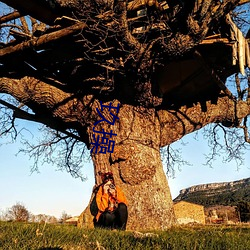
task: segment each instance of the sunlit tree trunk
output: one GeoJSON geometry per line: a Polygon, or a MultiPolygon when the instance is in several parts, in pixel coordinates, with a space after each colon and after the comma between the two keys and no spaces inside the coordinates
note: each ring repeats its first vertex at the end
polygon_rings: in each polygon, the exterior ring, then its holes
{"type": "MultiPolygon", "coordinates": [[[[124,105],[119,114],[120,118],[113,127],[115,133],[117,133],[117,140],[113,154],[92,154],[93,164],[94,162],[96,186],[101,183],[99,172],[112,171],[114,175],[115,184],[123,189],[128,201],[128,209],[129,215],[127,229],[159,229],[166,228],[172,225],[175,220],[171,195],[166,176],[163,170],[159,148],[160,140],[160,129],[158,119],[153,112],[146,110],[139,111],[129,106],[124,105]]],[[[91,227],[93,218],[90,213],[93,207],[89,204],[80,217],[79,226],[91,227]]],[[[94,194],[93,194],[89,203],[93,202],[94,194]]]]}

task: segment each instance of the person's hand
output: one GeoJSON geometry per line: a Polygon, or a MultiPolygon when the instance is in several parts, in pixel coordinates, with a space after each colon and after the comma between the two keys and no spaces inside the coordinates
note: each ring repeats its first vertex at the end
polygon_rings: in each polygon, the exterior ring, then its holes
{"type": "Polygon", "coordinates": [[[109,188],[109,184],[106,183],[103,187],[104,193],[106,193],[107,195],[109,188]]]}
{"type": "Polygon", "coordinates": [[[113,197],[116,195],[116,190],[111,188],[109,188],[108,191],[113,197]]]}

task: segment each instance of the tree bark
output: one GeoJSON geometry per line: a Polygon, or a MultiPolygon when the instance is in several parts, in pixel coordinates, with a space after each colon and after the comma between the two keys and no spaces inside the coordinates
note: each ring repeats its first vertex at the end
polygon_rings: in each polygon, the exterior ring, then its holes
{"type": "MultiPolygon", "coordinates": [[[[102,184],[98,172],[103,172],[112,171],[114,175],[115,184],[123,190],[128,200],[128,207],[129,217],[127,227],[130,230],[139,230],[165,229],[171,226],[175,222],[175,218],[173,210],[173,204],[166,176],[163,170],[159,149],[160,139],[160,126],[158,118],[155,114],[154,110],[140,110],[127,105],[122,105],[119,115],[120,119],[115,124],[109,128],[102,126],[107,132],[112,128],[113,132],[117,134],[116,144],[114,149],[114,153],[110,154],[92,154],[95,171],[96,185],[102,184]]],[[[89,205],[81,215],[79,221],[78,225],[84,227],[93,227],[93,218],[91,214],[96,207],[93,194],[89,205]]]]}
{"type": "MultiPolygon", "coordinates": [[[[164,229],[168,228],[175,223],[175,219],[172,199],[166,176],[163,170],[159,151],[134,143],[126,144],[125,148],[130,149],[129,153],[137,157],[131,159],[128,157],[123,161],[116,163],[109,167],[109,171],[114,172],[115,184],[121,188],[124,192],[128,201],[128,212],[129,214],[127,228],[129,230],[143,230],[164,229]],[[141,166],[138,162],[138,158],[140,158],[139,162],[145,165],[141,166]],[[137,171],[134,169],[137,165],[137,171]]],[[[91,208],[90,204],[93,203],[94,195],[93,194],[89,205],[80,216],[78,226],[83,227],[93,227],[93,216],[91,216],[91,208]]],[[[97,156],[93,163],[96,170],[103,164],[102,159],[97,156]]]]}

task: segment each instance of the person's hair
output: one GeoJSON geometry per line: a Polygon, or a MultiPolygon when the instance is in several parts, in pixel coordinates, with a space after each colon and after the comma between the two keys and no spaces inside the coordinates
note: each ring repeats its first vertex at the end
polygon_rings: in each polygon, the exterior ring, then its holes
{"type": "Polygon", "coordinates": [[[112,180],[114,183],[114,179],[113,174],[112,172],[106,172],[108,173],[103,173],[101,176],[103,184],[104,182],[105,184],[108,180],[112,180]]]}

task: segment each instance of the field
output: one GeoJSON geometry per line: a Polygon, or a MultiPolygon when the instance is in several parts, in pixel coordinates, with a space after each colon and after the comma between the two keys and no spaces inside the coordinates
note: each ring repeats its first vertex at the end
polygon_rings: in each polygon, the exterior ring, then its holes
{"type": "Polygon", "coordinates": [[[102,230],[93,230],[79,229],[73,226],[61,225],[56,225],[28,223],[6,222],[0,222],[0,250],[14,249],[19,250],[26,249],[58,249],[69,250],[67,249],[78,250],[106,250],[141,249],[149,250],[166,249],[183,250],[187,249],[198,250],[210,250],[214,249],[227,250],[249,250],[250,242],[250,226],[245,225],[237,226],[202,226],[174,227],[165,231],[143,232],[138,232],[126,231],[126,232],[102,230]]]}

